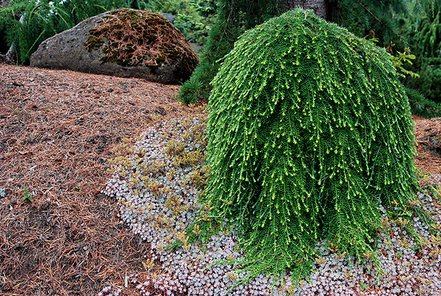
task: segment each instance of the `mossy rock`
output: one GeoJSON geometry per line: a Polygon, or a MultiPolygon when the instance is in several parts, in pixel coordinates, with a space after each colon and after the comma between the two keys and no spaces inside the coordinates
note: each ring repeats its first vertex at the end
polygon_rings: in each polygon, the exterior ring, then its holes
{"type": "Polygon", "coordinates": [[[220,223],[238,230],[240,243],[244,247],[247,260],[243,263],[250,275],[256,275],[263,272],[280,273],[288,269],[299,275],[310,269],[316,255],[315,248],[317,241],[328,240],[330,248],[339,253],[351,254],[360,259],[375,255],[375,247],[371,244],[382,223],[382,208],[398,213],[405,212],[417,189],[416,169],[414,164],[415,142],[409,103],[388,54],[382,49],[333,24],[325,22],[310,11],[297,9],[272,19],[243,34],[235,44],[212,83],[213,87],[209,101],[208,138],[208,161],[210,176],[207,189],[202,201],[211,211],[212,227],[220,223]]]}
{"type": "Polygon", "coordinates": [[[31,66],[73,70],[101,74],[106,74],[125,77],[137,77],[152,81],[166,83],[179,83],[189,78],[198,61],[197,56],[185,38],[166,18],[159,14],[146,11],[129,9],[120,9],[101,14],[85,20],[73,28],[56,35],[44,41],[31,57],[31,66]]]}

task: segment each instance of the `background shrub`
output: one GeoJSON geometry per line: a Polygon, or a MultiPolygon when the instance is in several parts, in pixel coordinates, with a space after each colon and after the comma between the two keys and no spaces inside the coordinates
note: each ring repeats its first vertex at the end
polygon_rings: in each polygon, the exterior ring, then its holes
{"type": "Polygon", "coordinates": [[[207,37],[215,18],[216,6],[216,0],[167,0],[163,1],[157,0],[151,0],[149,1],[139,1],[139,8],[155,11],[169,13],[175,16],[174,24],[186,37],[188,41],[202,45],[206,42],[207,37]]]}
{"type": "Polygon", "coordinates": [[[402,45],[405,43],[405,38],[400,32],[400,25],[397,19],[399,14],[404,14],[406,10],[406,2],[409,0],[385,0],[381,1],[373,0],[329,0],[329,20],[334,22],[346,28],[354,34],[360,37],[365,37],[376,38],[381,46],[389,46],[391,42],[402,45]]]}
{"type": "Polygon", "coordinates": [[[407,10],[405,15],[402,15],[403,30],[408,40],[408,45],[417,56],[424,57],[436,57],[441,58],[441,2],[437,0],[412,0],[407,2],[407,10]]]}
{"type": "Polygon", "coordinates": [[[386,51],[363,39],[357,38],[346,30],[322,20],[309,11],[297,9],[272,19],[247,32],[238,40],[213,81],[213,90],[209,99],[208,140],[208,163],[210,167],[210,177],[204,202],[217,222],[238,229],[240,236],[239,240],[247,255],[247,270],[256,275],[263,272],[280,273],[289,268],[299,275],[311,268],[315,253],[314,248],[318,240],[327,239],[330,245],[340,252],[354,255],[359,259],[373,254],[374,248],[371,243],[381,223],[381,208],[396,211],[405,210],[408,200],[415,198],[416,180],[414,162],[415,142],[409,104],[396,72],[386,51]]]}
{"type": "Polygon", "coordinates": [[[441,104],[441,58],[427,58],[423,60],[421,67],[419,71],[419,77],[410,80],[409,84],[420,90],[421,93],[428,99],[436,102],[441,104]]]}
{"type": "Polygon", "coordinates": [[[200,62],[190,78],[180,89],[178,96],[179,99],[186,104],[198,101],[206,101],[210,93],[211,89],[210,83],[217,72],[224,57],[232,48],[234,43],[237,39],[244,31],[253,27],[274,16],[279,15],[288,9],[282,3],[283,1],[274,0],[266,1],[253,1],[217,0],[217,6],[218,10],[216,20],[210,32],[206,43],[201,53],[200,62]]]}
{"type": "Polygon", "coordinates": [[[402,81],[408,87],[408,93],[413,112],[419,115],[429,117],[441,116],[441,15],[441,2],[434,0],[412,0],[407,2],[406,7],[407,9],[405,14],[401,14],[399,20],[401,24],[401,34],[406,37],[406,44],[416,56],[416,60],[414,64],[408,68],[412,71],[418,74],[418,76],[408,77],[402,81]]]}
{"type": "Polygon", "coordinates": [[[427,117],[441,117],[441,104],[431,100],[425,98],[421,93],[414,89],[405,87],[405,89],[411,106],[412,112],[416,115],[427,117]]]}

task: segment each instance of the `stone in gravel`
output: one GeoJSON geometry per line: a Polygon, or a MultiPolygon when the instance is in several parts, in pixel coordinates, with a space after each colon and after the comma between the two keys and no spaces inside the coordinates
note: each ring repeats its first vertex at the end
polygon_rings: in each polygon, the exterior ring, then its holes
{"type": "Polygon", "coordinates": [[[30,62],[31,66],[58,69],[66,69],[88,73],[103,74],[125,77],[136,77],[160,83],[179,83],[189,78],[198,61],[196,55],[182,34],[162,15],[145,11],[128,9],[120,9],[101,14],[87,19],[81,22],[73,28],[60,33],[42,42],[36,52],[31,55],[30,62]]]}
{"type": "Polygon", "coordinates": [[[0,186],[0,198],[2,198],[6,197],[7,193],[6,194],[6,189],[5,188],[1,188],[0,186]]]}

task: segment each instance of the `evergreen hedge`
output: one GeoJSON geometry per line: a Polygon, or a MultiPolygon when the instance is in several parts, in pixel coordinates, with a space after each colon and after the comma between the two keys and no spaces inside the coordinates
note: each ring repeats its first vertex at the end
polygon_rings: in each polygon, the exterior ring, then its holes
{"type": "Polygon", "coordinates": [[[309,270],[316,255],[315,248],[317,242],[324,239],[339,252],[353,255],[360,259],[375,254],[372,242],[382,222],[381,207],[393,211],[403,211],[415,196],[417,181],[414,163],[415,143],[409,103],[388,54],[385,50],[355,36],[344,29],[320,19],[311,11],[297,9],[274,18],[242,35],[226,58],[212,84],[213,88],[209,101],[208,138],[208,162],[210,169],[209,183],[203,201],[215,222],[230,226],[238,230],[240,243],[246,250],[245,266],[251,275],[267,272],[276,274],[291,268],[295,275],[309,270]]]}

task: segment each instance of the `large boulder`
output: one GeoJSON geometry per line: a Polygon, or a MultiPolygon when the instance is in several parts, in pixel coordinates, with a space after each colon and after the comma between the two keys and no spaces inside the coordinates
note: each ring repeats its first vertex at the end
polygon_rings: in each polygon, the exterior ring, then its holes
{"type": "Polygon", "coordinates": [[[164,83],[179,83],[189,78],[198,61],[196,55],[182,34],[164,17],[159,14],[139,10],[127,9],[120,9],[101,14],[87,19],[70,29],[60,33],[42,42],[36,52],[32,54],[30,61],[31,66],[58,69],[67,69],[84,72],[119,76],[124,77],[137,77],[152,81],[164,83]]]}

